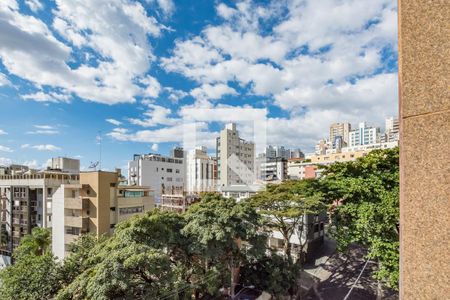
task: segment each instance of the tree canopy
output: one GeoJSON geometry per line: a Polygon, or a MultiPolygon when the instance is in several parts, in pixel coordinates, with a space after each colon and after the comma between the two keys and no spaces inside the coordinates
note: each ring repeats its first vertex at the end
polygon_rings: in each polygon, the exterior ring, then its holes
{"type": "Polygon", "coordinates": [[[369,250],[368,257],[378,262],[379,266],[376,277],[384,281],[390,286],[396,288],[398,283],[399,269],[399,161],[398,148],[383,150],[374,150],[364,157],[351,162],[336,163],[326,167],[321,182],[321,190],[332,203],[332,221],[333,225],[331,234],[337,241],[340,250],[344,250],[353,242],[364,246],[369,250]]]}

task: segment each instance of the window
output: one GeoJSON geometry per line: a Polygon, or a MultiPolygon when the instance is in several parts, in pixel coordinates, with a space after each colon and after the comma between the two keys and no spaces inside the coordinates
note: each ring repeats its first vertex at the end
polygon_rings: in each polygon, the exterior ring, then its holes
{"type": "Polygon", "coordinates": [[[117,185],[114,183],[110,183],[110,187],[115,187],[117,185]]]}
{"type": "Polygon", "coordinates": [[[172,173],[172,169],[170,168],[169,167],[166,171],[169,173],[172,173]]]}
{"type": "Polygon", "coordinates": [[[124,196],[124,197],[128,198],[139,197],[143,197],[144,195],[144,191],[125,191],[124,196]]]}
{"type": "Polygon", "coordinates": [[[75,198],[76,196],[76,191],[74,190],[70,191],[72,192],[72,198],[75,198]]]}
{"type": "Polygon", "coordinates": [[[177,168],[175,173],[178,174],[180,173],[180,170],[178,169],[177,168]]]}
{"type": "Polygon", "coordinates": [[[117,224],[110,224],[110,229],[114,229],[116,225],[117,224]]]}
{"type": "Polygon", "coordinates": [[[142,213],[143,211],[143,207],[141,206],[135,206],[137,207],[133,207],[121,208],[119,210],[119,214],[122,215],[129,214],[142,213]]]}
{"type": "Polygon", "coordinates": [[[110,207],[110,211],[114,211],[112,212],[116,211],[116,207],[110,207]]]}

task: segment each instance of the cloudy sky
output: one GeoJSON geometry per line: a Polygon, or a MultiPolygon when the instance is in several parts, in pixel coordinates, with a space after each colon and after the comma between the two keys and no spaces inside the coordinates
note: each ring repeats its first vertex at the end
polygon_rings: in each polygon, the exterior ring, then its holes
{"type": "MultiPolygon", "coordinates": [[[[254,108],[267,113],[267,143],[299,148],[307,152],[312,150],[317,139],[327,136],[329,123],[346,121],[356,124],[362,120],[382,127],[386,116],[397,115],[397,29],[396,0],[276,0],[272,1],[154,0],[54,0],[0,0],[0,99],[2,116],[0,120],[0,164],[19,163],[40,167],[52,156],[79,157],[84,168],[99,158],[98,135],[102,140],[102,159],[104,168],[123,167],[134,153],[155,152],[167,153],[171,147],[183,142],[183,128],[186,118],[204,119],[197,127],[197,139],[213,152],[214,139],[223,122],[247,117],[244,112],[254,108]]],[[[253,128],[243,121],[241,129],[244,135],[251,136],[253,128]]]]}

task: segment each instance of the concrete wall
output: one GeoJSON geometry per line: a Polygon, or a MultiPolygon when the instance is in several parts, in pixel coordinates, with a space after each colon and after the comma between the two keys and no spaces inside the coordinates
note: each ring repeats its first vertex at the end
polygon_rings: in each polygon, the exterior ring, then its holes
{"type": "Polygon", "coordinates": [[[399,77],[401,132],[400,145],[400,190],[400,274],[400,299],[448,299],[450,292],[450,154],[450,80],[450,2],[446,0],[425,1],[421,0],[399,0],[399,77]]]}

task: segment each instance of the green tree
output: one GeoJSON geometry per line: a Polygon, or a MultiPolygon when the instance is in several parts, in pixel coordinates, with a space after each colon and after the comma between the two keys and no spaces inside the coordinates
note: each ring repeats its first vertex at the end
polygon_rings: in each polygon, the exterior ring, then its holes
{"type": "MultiPolygon", "coordinates": [[[[265,250],[266,236],[260,233],[259,229],[262,224],[260,217],[252,207],[243,203],[238,203],[233,199],[226,199],[217,194],[206,194],[199,203],[192,206],[187,212],[185,216],[187,224],[182,231],[191,237],[201,246],[207,269],[213,265],[226,267],[231,278],[230,283],[231,295],[234,295],[234,290],[237,278],[239,277],[239,268],[252,260],[256,260],[263,255],[265,250]]],[[[226,286],[226,280],[222,283],[226,286]]]]}
{"type": "Polygon", "coordinates": [[[331,233],[338,243],[339,249],[343,251],[353,242],[365,246],[368,250],[368,257],[378,262],[379,267],[375,275],[378,279],[383,280],[390,286],[396,288],[398,283],[399,272],[399,161],[398,148],[394,149],[372,151],[366,157],[360,158],[355,161],[342,163],[336,163],[327,167],[321,180],[322,190],[330,201],[333,208],[332,229],[331,233]]]}
{"type": "Polygon", "coordinates": [[[52,297],[59,288],[58,265],[50,251],[51,233],[49,229],[34,228],[31,235],[28,235],[23,238],[19,246],[15,251],[13,255],[15,259],[14,264],[0,271],[0,299],[48,299],[52,297]]]}
{"type": "Polygon", "coordinates": [[[307,228],[303,218],[308,214],[317,214],[323,211],[326,207],[321,194],[315,188],[317,184],[315,180],[303,180],[301,181],[289,181],[276,185],[268,185],[265,191],[258,193],[250,199],[250,203],[264,218],[264,224],[270,230],[278,231],[283,235],[284,252],[288,260],[292,262],[290,241],[295,232],[299,238],[299,249],[298,255],[300,264],[302,263],[307,240],[300,238],[306,234],[307,228]]]}

